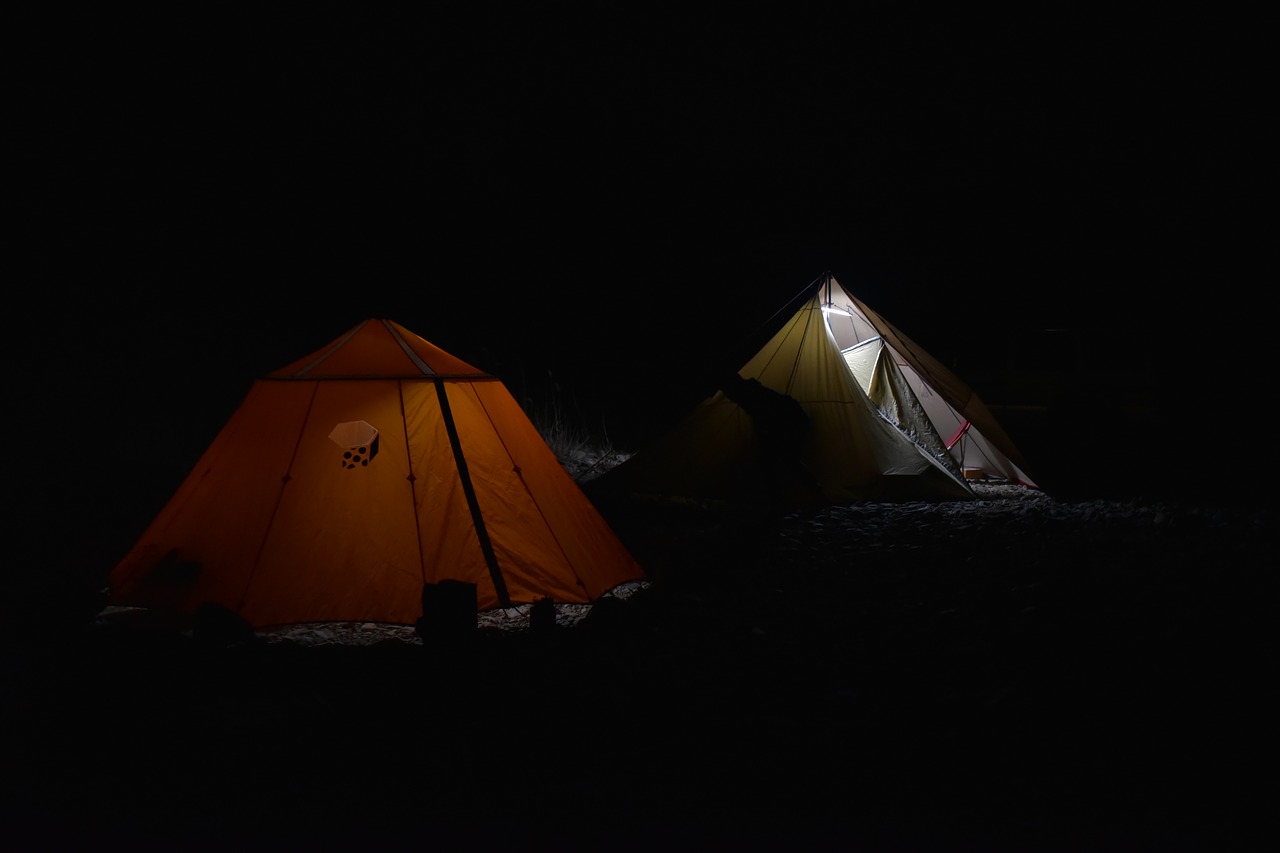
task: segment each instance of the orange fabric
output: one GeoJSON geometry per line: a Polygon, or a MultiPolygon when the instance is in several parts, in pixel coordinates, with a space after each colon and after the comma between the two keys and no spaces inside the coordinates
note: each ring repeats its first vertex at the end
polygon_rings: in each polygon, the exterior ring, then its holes
{"type": "Polygon", "coordinates": [[[561,465],[503,384],[391,323],[371,320],[319,351],[255,383],[235,413],[137,543],[108,576],[113,603],[193,611],[206,601],[234,609],[256,627],[315,621],[366,621],[413,624],[421,614],[422,583],[451,579],[477,584],[478,607],[488,610],[501,604],[463,487],[462,468],[469,472],[480,514],[511,601],[591,602],[622,582],[643,579],[644,572],[561,465]],[[455,459],[437,392],[436,381],[443,382],[465,462],[455,459]],[[330,435],[365,435],[377,430],[376,446],[341,448],[330,435]],[[469,378],[436,380],[435,370],[469,378]]]}

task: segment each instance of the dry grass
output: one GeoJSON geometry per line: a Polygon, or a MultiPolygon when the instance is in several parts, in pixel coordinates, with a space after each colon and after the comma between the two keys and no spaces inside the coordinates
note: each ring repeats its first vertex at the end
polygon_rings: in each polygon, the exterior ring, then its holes
{"type": "Polygon", "coordinates": [[[578,483],[588,482],[628,458],[630,453],[615,447],[603,422],[596,428],[590,427],[575,400],[566,400],[558,384],[551,379],[549,395],[540,406],[528,398],[523,402],[526,412],[546,443],[556,455],[563,466],[578,483]]]}

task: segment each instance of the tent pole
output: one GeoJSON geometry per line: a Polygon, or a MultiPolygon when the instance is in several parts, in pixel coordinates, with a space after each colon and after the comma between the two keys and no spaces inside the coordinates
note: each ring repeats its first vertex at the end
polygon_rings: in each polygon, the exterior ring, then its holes
{"type": "Polygon", "coordinates": [[[484,558],[499,601],[503,607],[511,607],[511,600],[487,531],[462,449],[455,422],[452,414],[443,380],[437,377],[433,379],[453,454],[484,558]]]}

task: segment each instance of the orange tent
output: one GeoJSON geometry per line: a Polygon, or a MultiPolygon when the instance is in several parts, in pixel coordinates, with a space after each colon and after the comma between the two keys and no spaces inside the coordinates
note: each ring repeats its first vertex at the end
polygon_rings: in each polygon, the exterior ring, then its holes
{"type": "Polygon", "coordinates": [[[320,621],[362,621],[413,625],[422,614],[423,586],[448,580],[474,584],[479,610],[549,599],[563,603],[587,603],[645,573],[564,468],[503,383],[389,320],[369,319],[315,352],[258,380],[180,486],[108,578],[111,604],[169,609],[191,615],[206,601],[230,608],[256,628],[320,621]]]}

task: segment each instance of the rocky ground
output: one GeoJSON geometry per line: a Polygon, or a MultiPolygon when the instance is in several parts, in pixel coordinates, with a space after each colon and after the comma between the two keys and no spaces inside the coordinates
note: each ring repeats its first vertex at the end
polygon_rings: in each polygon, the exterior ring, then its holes
{"type": "Polygon", "coordinates": [[[139,627],[124,614],[105,612],[78,631],[41,639],[6,657],[3,849],[378,849],[424,849],[434,842],[473,849],[1144,850],[1251,850],[1265,838],[1272,756],[1268,741],[1274,506],[1132,500],[1062,500],[1021,487],[979,483],[975,502],[852,505],[777,519],[647,507],[610,508],[610,519],[652,575],[592,607],[560,607],[555,628],[533,630],[527,608],[482,614],[473,635],[422,640],[410,628],[368,625],[309,626],[235,641],[139,627]]]}

